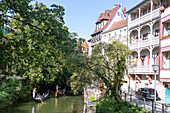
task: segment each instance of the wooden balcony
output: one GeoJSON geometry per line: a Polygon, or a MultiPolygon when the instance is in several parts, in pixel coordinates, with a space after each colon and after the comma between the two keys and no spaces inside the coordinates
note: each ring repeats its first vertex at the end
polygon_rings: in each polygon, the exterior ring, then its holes
{"type": "Polygon", "coordinates": [[[129,44],[129,48],[130,50],[134,50],[140,48],[146,48],[152,45],[158,46],[159,44],[159,36],[149,39],[145,40],[141,40],[141,41],[131,44],[129,44]]]}
{"type": "MultiPolygon", "coordinates": [[[[154,74],[154,71],[153,71],[151,66],[150,65],[146,65],[144,66],[140,66],[132,67],[128,69],[130,75],[131,74],[154,74]]],[[[159,73],[158,71],[157,74],[159,73]]]]}
{"type": "MultiPolygon", "coordinates": [[[[150,12],[146,14],[141,16],[140,18],[137,18],[131,21],[129,27],[132,28],[138,26],[139,24],[143,24],[150,21],[151,19],[151,12],[150,12]]],[[[155,18],[159,18],[159,8],[158,8],[152,11],[152,20],[157,19],[155,18]]]]}

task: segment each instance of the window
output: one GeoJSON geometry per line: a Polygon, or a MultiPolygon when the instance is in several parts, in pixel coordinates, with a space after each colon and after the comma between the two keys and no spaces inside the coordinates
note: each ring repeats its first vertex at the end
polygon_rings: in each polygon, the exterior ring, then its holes
{"type": "Polygon", "coordinates": [[[89,48],[87,48],[87,51],[89,51],[89,48]]]}
{"type": "Polygon", "coordinates": [[[146,34],[143,34],[143,40],[147,40],[148,38],[148,33],[144,33],[146,34]]]}
{"type": "Polygon", "coordinates": [[[170,28],[167,29],[168,35],[170,34],[170,28]]]}
{"type": "Polygon", "coordinates": [[[160,30],[158,29],[156,29],[155,32],[155,37],[159,36],[159,34],[160,30]]]}
{"type": "Polygon", "coordinates": [[[118,11],[118,16],[120,16],[120,13],[118,11]]]}
{"type": "Polygon", "coordinates": [[[151,10],[150,6],[148,9],[148,12],[152,11],[151,10]]]}
{"type": "Polygon", "coordinates": [[[121,32],[122,32],[120,29],[120,34],[121,36],[121,32]]]}
{"type": "Polygon", "coordinates": [[[82,50],[85,50],[83,46],[82,50]]]}
{"type": "Polygon", "coordinates": [[[141,56],[141,65],[144,66],[145,64],[145,56],[141,56]]]}
{"type": "Polygon", "coordinates": [[[111,35],[109,32],[109,37],[110,39],[111,35]]]}
{"type": "Polygon", "coordinates": [[[136,18],[139,18],[139,13],[136,13],[136,18]]]}
{"type": "Polygon", "coordinates": [[[143,15],[147,14],[147,10],[146,8],[143,12],[143,15]]]}

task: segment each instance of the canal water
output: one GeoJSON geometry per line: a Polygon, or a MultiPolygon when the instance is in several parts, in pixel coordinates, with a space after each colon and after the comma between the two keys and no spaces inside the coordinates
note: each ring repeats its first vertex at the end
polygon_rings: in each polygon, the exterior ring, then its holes
{"type": "Polygon", "coordinates": [[[62,97],[54,98],[50,98],[45,101],[43,102],[45,103],[38,103],[33,101],[21,103],[17,103],[15,106],[9,107],[1,113],[83,113],[84,103],[83,96],[69,96],[67,97],[62,97]]]}

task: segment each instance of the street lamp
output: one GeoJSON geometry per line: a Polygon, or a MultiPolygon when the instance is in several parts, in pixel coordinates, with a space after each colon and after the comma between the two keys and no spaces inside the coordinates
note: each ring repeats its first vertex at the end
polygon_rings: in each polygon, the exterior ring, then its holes
{"type": "Polygon", "coordinates": [[[159,69],[159,65],[155,64],[151,66],[153,67],[152,68],[155,73],[155,88],[154,92],[155,90],[154,95],[154,102],[155,104],[154,113],[156,113],[156,73],[159,69]]]}

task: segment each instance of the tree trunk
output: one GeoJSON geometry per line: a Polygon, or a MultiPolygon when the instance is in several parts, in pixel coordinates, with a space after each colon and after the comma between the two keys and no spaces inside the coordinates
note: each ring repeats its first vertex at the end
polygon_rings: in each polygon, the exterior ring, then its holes
{"type": "Polygon", "coordinates": [[[116,95],[115,94],[115,99],[120,103],[124,102],[123,101],[120,96],[119,93],[118,86],[119,88],[119,80],[116,80],[114,84],[114,88],[115,88],[114,92],[116,95]]]}

